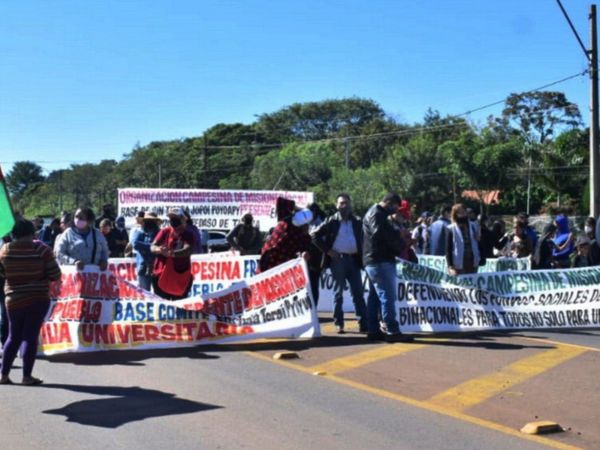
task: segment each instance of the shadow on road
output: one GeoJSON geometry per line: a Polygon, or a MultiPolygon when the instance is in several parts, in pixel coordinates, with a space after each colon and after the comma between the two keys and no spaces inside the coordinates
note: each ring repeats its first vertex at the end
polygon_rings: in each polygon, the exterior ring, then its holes
{"type": "Polygon", "coordinates": [[[222,406],[207,404],[179,398],[174,394],[166,393],[161,391],[134,387],[91,386],[63,384],[44,384],[39,388],[59,389],[101,396],[105,396],[109,398],[90,399],[73,402],[61,408],[43,411],[44,414],[64,415],[69,422],[105,428],[116,428],[125,424],[150,418],[172,415],[192,413],[222,408],[222,406]]]}
{"type": "Polygon", "coordinates": [[[173,348],[149,350],[116,350],[100,352],[78,353],[68,353],[50,356],[42,357],[53,363],[68,363],[78,365],[111,365],[142,366],[146,365],[140,361],[156,358],[178,358],[201,359],[216,359],[220,357],[216,355],[208,355],[203,352],[204,347],[189,347],[187,348],[173,348]]]}

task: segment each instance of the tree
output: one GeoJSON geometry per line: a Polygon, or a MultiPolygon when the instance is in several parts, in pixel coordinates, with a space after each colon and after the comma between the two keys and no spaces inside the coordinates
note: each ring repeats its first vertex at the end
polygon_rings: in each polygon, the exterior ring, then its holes
{"type": "Polygon", "coordinates": [[[43,171],[42,167],[35,163],[30,161],[20,161],[15,163],[12,169],[6,176],[7,188],[12,197],[16,207],[21,208],[20,204],[26,191],[30,190],[33,191],[38,185],[44,181],[43,171]]]}
{"type": "Polygon", "coordinates": [[[516,127],[530,144],[536,143],[543,146],[556,132],[563,128],[574,128],[581,124],[581,115],[576,104],[568,101],[564,93],[552,91],[541,91],[537,92],[527,92],[509,95],[505,101],[505,106],[501,115],[516,127]]]}
{"type": "Polygon", "coordinates": [[[332,176],[333,168],[341,166],[343,159],[340,153],[336,151],[333,143],[292,143],[281,149],[256,158],[251,175],[251,187],[256,189],[273,190],[297,190],[302,191],[319,189],[321,185],[325,185],[332,176]]]}
{"type": "Polygon", "coordinates": [[[348,98],[339,100],[327,100],[316,102],[296,103],[269,114],[263,114],[258,117],[257,128],[266,138],[268,142],[282,142],[318,140],[334,137],[344,137],[361,134],[362,128],[367,124],[374,121],[384,120],[386,116],[382,108],[373,100],[357,98],[348,98]]]}

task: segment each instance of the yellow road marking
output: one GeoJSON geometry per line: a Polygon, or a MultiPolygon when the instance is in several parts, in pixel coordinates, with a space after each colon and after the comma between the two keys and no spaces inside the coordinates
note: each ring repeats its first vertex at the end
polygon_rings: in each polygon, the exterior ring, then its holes
{"type": "Polygon", "coordinates": [[[558,345],[555,349],[547,350],[522,359],[502,368],[496,372],[469,380],[432,397],[427,402],[452,410],[461,411],[480,403],[510,388],[569,360],[587,351],[586,349],[576,348],[569,346],[558,345]]]}
{"type": "MultiPolygon", "coordinates": [[[[518,431],[506,426],[493,422],[468,415],[458,411],[449,409],[433,404],[408,397],[341,377],[334,375],[323,378],[340,384],[378,396],[396,401],[453,418],[499,432],[526,440],[535,442],[553,448],[565,450],[579,450],[579,448],[546,438],[540,436],[523,434],[518,431]]],[[[282,360],[273,360],[267,356],[259,353],[251,352],[245,352],[250,356],[302,372],[312,374],[312,369],[282,360]]]]}
{"type": "Polygon", "coordinates": [[[381,345],[374,348],[344,357],[334,359],[314,366],[309,369],[313,372],[322,371],[331,374],[360,367],[374,362],[403,354],[408,352],[426,347],[424,344],[407,344],[397,343],[392,345],[381,345]]]}

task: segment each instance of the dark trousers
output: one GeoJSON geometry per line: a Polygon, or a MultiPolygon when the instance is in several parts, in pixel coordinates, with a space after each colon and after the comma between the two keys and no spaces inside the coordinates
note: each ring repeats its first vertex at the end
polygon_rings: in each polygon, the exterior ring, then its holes
{"type": "Polygon", "coordinates": [[[318,270],[314,270],[310,268],[308,269],[309,275],[309,279],[311,288],[311,292],[315,308],[317,307],[319,298],[319,290],[320,286],[319,285],[320,281],[321,271],[317,269],[318,270]]]}
{"type": "Polygon", "coordinates": [[[347,280],[349,286],[351,295],[360,329],[366,330],[367,326],[367,313],[364,298],[364,289],[362,283],[361,268],[357,261],[356,257],[351,255],[341,255],[339,259],[335,260],[331,260],[330,268],[334,283],[334,324],[344,329],[343,294],[345,285],[347,280]]]}
{"type": "Polygon", "coordinates": [[[8,317],[7,312],[5,304],[5,296],[4,289],[5,279],[0,277],[0,343],[3,347],[8,337],[9,332],[8,317]]]}
{"type": "Polygon", "coordinates": [[[40,301],[26,307],[8,311],[9,327],[9,336],[4,347],[1,372],[3,376],[8,375],[22,343],[23,343],[23,376],[27,377],[31,376],[36,357],[37,351],[39,333],[50,304],[49,302],[40,301]]]}

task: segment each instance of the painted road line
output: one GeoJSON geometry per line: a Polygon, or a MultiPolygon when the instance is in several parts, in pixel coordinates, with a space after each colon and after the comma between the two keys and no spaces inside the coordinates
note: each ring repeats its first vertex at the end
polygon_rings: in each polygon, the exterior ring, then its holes
{"type": "Polygon", "coordinates": [[[451,410],[463,411],[488,399],[510,388],[515,385],[523,382],[586,352],[587,350],[570,346],[558,345],[557,348],[537,353],[533,355],[519,360],[495,372],[472,379],[431,397],[427,402],[451,410]]]}
{"type": "Polygon", "coordinates": [[[326,372],[326,374],[334,374],[342,371],[354,369],[378,361],[396,356],[426,347],[428,346],[424,344],[409,343],[396,343],[392,345],[379,345],[375,348],[349,355],[344,357],[338,358],[310,367],[311,372],[326,372]]]}
{"type": "MultiPolygon", "coordinates": [[[[380,397],[385,398],[450,417],[469,423],[489,429],[526,440],[545,445],[551,448],[566,450],[580,450],[577,447],[565,444],[558,441],[535,435],[525,435],[516,430],[506,426],[460,412],[408,397],[395,393],[354,381],[336,375],[332,375],[328,377],[319,377],[319,379],[324,379],[375,395],[380,397]]],[[[285,361],[279,360],[273,360],[267,356],[259,353],[251,352],[245,352],[250,356],[283,366],[312,375],[313,370],[309,368],[285,361]]]]}
{"type": "Polygon", "coordinates": [[[544,338],[540,338],[532,336],[531,337],[527,336],[518,336],[515,338],[521,339],[540,342],[555,345],[566,346],[574,348],[582,349],[588,351],[596,352],[600,352],[600,348],[596,347],[582,345],[569,343],[561,341],[551,340],[544,338]]]}

